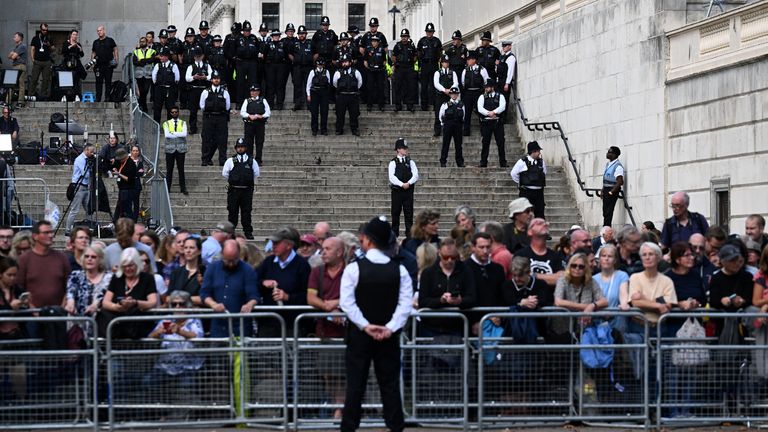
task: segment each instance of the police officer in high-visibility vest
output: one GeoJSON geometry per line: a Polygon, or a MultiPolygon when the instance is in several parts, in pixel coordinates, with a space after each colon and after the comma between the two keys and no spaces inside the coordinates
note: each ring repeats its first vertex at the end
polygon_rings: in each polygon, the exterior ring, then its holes
{"type": "Polygon", "coordinates": [[[380,45],[380,39],[378,35],[374,35],[370,39],[371,46],[365,48],[363,56],[364,64],[366,71],[365,86],[367,94],[366,99],[368,110],[370,113],[374,104],[378,105],[379,111],[384,111],[386,82],[387,76],[386,66],[387,56],[387,50],[380,45]]]}
{"type": "Polygon", "coordinates": [[[171,118],[163,123],[163,127],[165,138],[166,170],[166,178],[167,188],[170,193],[171,190],[174,165],[178,167],[179,183],[182,194],[188,195],[185,178],[185,157],[188,150],[187,139],[188,132],[186,122],[179,118],[179,108],[175,106],[170,110],[171,118]]]}
{"type": "Polygon", "coordinates": [[[159,52],[160,62],[156,63],[152,71],[152,79],[155,89],[153,103],[154,119],[157,123],[161,123],[161,115],[163,107],[168,111],[167,118],[170,118],[170,110],[176,103],[178,95],[178,84],[180,77],[179,70],[176,64],[169,60],[171,53],[169,47],[162,47],[159,52]]]}
{"type": "Polygon", "coordinates": [[[236,73],[238,104],[246,99],[248,95],[248,90],[251,85],[257,84],[259,78],[258,73],[258,63],[261,43],[256,36],[251,33],[252,27],[250,21],[244,21],[242,27],[242,35],[238,38],[236,54],[235,60],[237,65],[236,73]]]}
{"type": "Polygon", "coordinates": [[[433,87],[436,94],[434,98],[435,106],[434,136],[441,136],[441,124],[440,111],[442,106],[451,99],[450,90],[459,87],[459,83],[457,75],[450,67],[450,60],[448,56],[444,55],[441,60],[441,65],[440,69],[434,72],[432,80],[433,87]]]}
{"type": "Polygon", "coordinates": [[[477,103],[477,108],[480,118],[480,125],[482,140],[481,156],[480,167],[487,167],[491,136],[493,136],[496,142],[499,158],[500,167],[507,167],[505,147],[505,138],[504,125],[500,117],[506,109],[506,101],[503,95],[502,95],[495,90],[496,85],[495,80],[489,78],[485,84],[485,93],[478,98],[477,103]]]}
{"type": "MultiPolygon", "coordinates": [[[[510,97],[516,76],[517,64],[515,55],[511,51],[512,45],[511,41],[502,41],[502,54],[496,67],[497,79],[497,90],[505,97],[508,102],[511,101],[510,97]]],[[[501,119],[506,122],[507,119],[511,110],[506,110],[501,119]]]]}
{"type": "Polygon", "coordinates": [[[438,69],[440,65],[442,54],[442,42],[438,38],[434,36],[435,28],[432,22],[426,24],[425,30],[426,36],[422,37],[418,42],[417,47],[420,70],[419,73],[421,87],[420,90],[420,101],[422,111],[427,111],[430,107],[434,107],[437,120],[437,112],[444,101],[437,103],[433,83],[434,74],[438,69]]]}
{"type": "Polygon", "coordinates": [[[321,135],[328,135],[327,125],[329,105],[329,101],[331,86],[331,80],[329,72],[325,68],[325,61],[323,57],[319,57],[315,60],[316,66],[309,74],[305,87],[306,96],[311,116],[311,127],[312,135],[316,136],[319,128],[321,135]]]}
{"type": "Polygon", "coordinates": [[[541,154],[542,149],[537,141],[532,141],[527,144],[527,151],[528,155],[517,161],[510,172],[512,179],[519,185],[519,196],[527,198],[534,208],[534,214],[536,218],[545,218],[544,189],[546,185],[546,180],[547,168],[541,154]]]}
{"type": "Polygon", "coordinates": [[[262,153],[265,136],[265,126],[267,121],[271,114],[270,105],[261,95],[261,90],[258,84],[250,87],[250,97],[241,106],[240,114],[244,122],[244,140],[246,147],[246,154],[253,156],[255,147],[255,161],[262,167],[262,153]]]}
{"type": "Polygon", "coordinates": [[[401,40],[395,46],[392,51],[392,59],[394,67],[394,72],[393,76],[394,84],[394,103],[396,112],[402,110],[402,104],[405,103],[409,111],[414,112],[414,106],[417,101],[417,94],[418,78],[414,67],[417,57],[416,47],[411,40],[408,29],[402,29],[400,35],[401,40]]]}
{"type": "Polygon", "coordinates": [[[463,103],[459,98],[460,91],[458,86],[453,86],[448,90],[450,97],[448,101],[442,104],[438,111],[440,120],[442,125],[442,131],[443,137],[440,158],[440,166],[445,168],[446,164],[451,140],[454,140],[455,154],[455,158],[457,167],[464,167],[463,148],[462,150],[463,138],[462,132],[465,112],[465,108],[463,103]]]}
{"type": "Polygon", "coordinates": [[[230,105],[230,97],[228,91],[220,84],[221,78],[217,71],[213,71],[211,75],[211,87],[203,91],[199,100],[199,106],[203,113],[202,148],[202,166],[213,165],[212,159],[215,152],[218,150],[219,155],[219,165],[223,166],[226,160],[226,145],[228,137],[228,125],[230,105]]]}
{"type": "Polygon", "coordinates": [[[146,37],[140,38],[140,46],[133,51],[132,61],[135,67],[134,77],[138,87],[138,100],[141,111],[148,112],[147,100],[147,96],[150,90],[152,83],[152,72],[154,65],[154,58],[157,53],[153,48],[148,46],[146,37]]]}
{"type": "Polygon", "coordinates": [[[405,236],[410,238],[413,221],[414,195],[414,188],[415,184],[419,179],[419,171],[414,161],[409,158],[408,151],[408,142],[403,138],[397,138],[395,145],[396,156],[388,163],[388,179],[390,184],[391,194],[391,208],[392,228],[395,236],[399,236],[400,218],[401,211],[403,213],[405,225],[405,236]]]}
{"type": "Polygon", "coordinates": [[[611,146],[607,152],[606,157],[608,160],[603,176],[603,187],[599,195],[603,202],[602,208],[603,218],[603,226],[612,226],[612,222],[615,206],[621,192],[624,181],[625,170],[618,158],[621,153],[620,149],[615,146],[611,146]]]}
{"type": "Polygon", "coordinates": [[[359,90],[362,85],[362,77],[359,71],[351,67],[351,59],[348,54],[344,54],[341,58],[341,68],[334,73],[333,80],[333,84],[336,89],[336,135],[342,135],[343,133],[346,112],[349,112],[351,133],[356,136],[359,136],[359,130],[358,119],[360,112],[359,90]]]}
{"type": "Polygon", "coordinates": [[[228,182],[227,204],[228,216],[228,221],[236,227],[240,215],[244,235],[248,239],[253,239],[253,229],[251,221],[252,204],[255,180],[260,174],[259,165],[254,159],[246,154],[246,146],[243,139],[239,138],[234,146],[237,154],[227,159],[222,170],[222,175],[228,182]]]}
{"type": "MultiPolygon", "coordinates": [[[[203,50],[199,47],[195,47],[193,51],[194,58],[194,62],[186,68],[185,79],[189,86],[189,95],[190,101],[198,102],[204,89],[209,86],[209,80],[212,75],[213,70],[211,66],[203,60],[203,50]]],[[[197,116],[199,108],[197,103],[189,103],[189,134],[197,134],[198,130],[197,125],[197,116]]]]}

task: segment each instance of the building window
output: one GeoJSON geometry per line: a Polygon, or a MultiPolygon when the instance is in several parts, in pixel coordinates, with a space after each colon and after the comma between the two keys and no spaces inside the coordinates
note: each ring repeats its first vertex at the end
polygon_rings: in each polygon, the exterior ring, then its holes
{"type": "Polygon", "coordinates": [[[323,3],[305,3],[305,25],[308,30],[318,30],[320,27],[320,23],[323,13],[323,3]]]}
{"type": "Polygon", "coordinates": [[[366,5],[361,3],[348,3],[348,26],[356,25],[362,32],[366,27],[366,11],[365,9],[366,5]]]}
{"type": "Polygon", "coordinates": [[[267,26],[268,30],[280,29],[280,24],[279,3],[262,3],[262,20],[267,26]]]}
{"type": "Polygon", "coordinates": [[[713,226],[728,227],[730,222],[730,178],[725,178],[723,179],[711,179],[711,221],[713,226]]]}

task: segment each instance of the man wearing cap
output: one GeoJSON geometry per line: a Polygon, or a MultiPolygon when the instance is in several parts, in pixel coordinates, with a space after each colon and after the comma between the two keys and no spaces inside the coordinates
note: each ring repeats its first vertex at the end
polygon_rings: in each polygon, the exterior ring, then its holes
{"type": "Polygon", "coordinates": [[[602,211],[603,215],[603,227],[611,226],[616,203],[622,190],[624,182],[624,168],[618,158],[621,153],[620,149],[615,146],[611,146],[606,153],[606,157],[608,160],[603,176],[603,186],[601,191],[598,195],[603,201],[602,211]]]}
{"type": "Polygon", "coordinates": [[[470,51],[467,57],[467,65],[461,73],[461,84],[463,89],[462,98],[465,104],[466,110],[465,114],[463,136],[470,136],[472,115],[476,109],[478,100],[483,92],[484,85],[489,78],[487,71],[481,66],[477,65],[477,53],[474,51],[470,51]]]}
{"type": "Polygon", "coordinates": [[[343,56],[347,55],[350,59],[353,68],[355,65],[355,57],[353,56],[352,47],[350,46],[350,42],[351,38],[347,32],[341,32],[339,36],[339,45],[335,48],[332,62],[333,66],[337,69],[341,67],[340,61],[343,56]]]}
{"type": "MultiPolygon", "coordinates": [[[[450,68],[450,59],[447,55],[443,55],[440,61],[440,69],[433,72],[432,84],[436,93],[433,99],[435,104],[434,108],[435,112],[434,132],[434,136],[440,136],[441,130],[442,115],[440,112],[443,105],[451,99],[450,90],[453,88],[459,89],[459,83],[457,74],[450,68]]],[[[458,132],[461,134],[461,130],[458,132]]],[[[463,117],[462,122],[463,125],[463,117]]]]}
{"type": "MultiPolygon", "coordinates": [[[[189,95],[190,101],[199,101],[201,95],[203,91],[209,84],[209,80],[213,73],[213,69],[208,63],[203,60],[204,55],[202,50],[199,46],[195,46],[192,51],[194,58],[194,62],[186,67],[185,80],[189,86],[189,95]]],[[[189,134],[197,134],[197,116],[199,108],[197,103],[189,103],[189,134]]]]}
{"type": "Polygon", "coordinates": [[[712,308],[730,312],[735,312],[741,309],[752,305],[754,281],[752,276],[745,268],[745,259],[738,247],[732,244],[725,244],[718,253],[721,269],[713,274],[710,281],[709,303],[712,308]]]}
{"type": "Polygon", "coordinates": [[[271,114],[269,103],[260,95],[260,88],[256,85],[250,87],[250,97],[241,106],[240,114],[244,122],[244,140],[246,147],[246,155],[253,156],[255,147],[255,159],[259,166],[262,166],[262,153],[265,136],[265,125],[271,114]]]}
{"type": "MultiPolygon", "coordinates": [[[[447,161],[451,139],[454,142],[455,156],[457,167],[464,167],[463,148],[463,137],[462,133],[465,114],[465,108],[463,103],[459,98],[459,90],[458,86],[452,86],[448,92],[450,99],[441,106],[438,111],[440,122],[440,127],[435,130],[441,129],[443,137],[440,158],[440,166],[445,168],[447,161]]],[[[455,80],[455,73],[449,69],[442,69],[435,74],[442,73],[441,71],[446,70],[452,74],[455,80]]],[[[442,84],[436,82],[436,86],[442,84]]]]}
{"type": "Polygon", "coordinates": [[[208,21],[202,20],[199,25],[199,34],[195,38],[195,43],[199,46],[204,50],[211,46],[213,41],[213,36],[209,34],[209,26],[208,21]]]}
{"type": "MultiPolygon", "coordinates": [[[[181,45],[181,51],[179,67],[182,77],[186,77],[188,68],[190,69],[195,60],[195,55],[197,46],[195,40],[196,35],[193,28],[190,27],[186,29],[184,40],[181,45]]],[[[197,99],[192,98],[191,91],[191,85],[186,80],[180,83],[179,100],[182,109],[188,109],[191,105],[195,103],[197,99]]],[[[202,51],[200,51],[200,55],[203,55],[202,51]]]]}
{"type": "Polygon", "coordinates": [[[370,40],[371,46],[365,48],[363,56],[364,67],[366,71],[364,80],[367,94],[366,99],[369,113],[375,103],[380,111],[384,111],[386,85],[387,73],[386,69],[387,53],[386,49],[380,45],[380,39],[378,35],[374,35],[370,40]]]}
{"type": "MultiPolygon", "coordinates": [[[[330,75],[334,76],[334,68],[332,64],[333,54],[335,48],[338,43],[338,37],[334,31],[329,29],[330,21],[327,16],[322,16],[320,24],[320,29],[315,32],[312,38],[313,59],[322,58],[325,62],[330,75]]],[[[333,88],[329,88],[329,99],[330,103],[335,103],[335,94],[333,88]]]]}
{"type": "Polygon", "coordinates": [[[491,45],[492,39],[490,30],[482,33],[481,41],[481,45],[477,48],[478,64],[484,68],[485,68],[488,73],[490,78],[496,80],[497,76],[496,73],[496,68],[500,61],[501,52],[495,46],[491,45]]]}
{"type": "Polygon", "coordinates": [[[261,43],[256,36],[251,33],[252,29],[250,21],[243,21],[242,33],[238,40],[238,44],[235,58],[237,65],[236,75],[238,84],[237,89],[238,103],[242,103],[248,96],[248,90],[250,86],[258,83],[260,79],[258,67],[258,61],[260,57],[261,49],[261,43]]]}
{"type": "Polygon", "coordinates": [[[319,128],[321,135],[328,135],[327,126],[331,81],[330,74],[325,68],[325,61],[321,56],[315,60],[316,66],[309,74],[305,86],[306,97],[311,115],[311,125],[312,135],[316,136],[319,128]],[[319,126],[318,123],[318,115],[319,117],[319,126]]]}
{"type": "MultiPolygon", "coordinates": [[[[161,114],[163,107],[170,113],[171,108],[175,106],[178,94],[178,83],[180,78],[180,74],[177,65],[169,60],[170,50],[167,46],[160,49],[159,55],[160,61],[156,63],[152,71],[152,80],[154,84],[153,115],[155,121],[161,124],[161,114]]],[[[172,117],[168,113],[167,118],[172,117]]]]}
{"type": "MultiPolygon", "coordinates": [[[[497,82],[498,87],[497,90],[502,93],[507,101],[511,101],[510,96],[514,79],[516,78],[517,73],[517,64],[515,55],[511,52],[512,44],[510,41],[502,41],[502,53],[496,66],[497,82]]],[[[506,109],[501,119],[506,122],[509,115],[506,109]]]]}
{"type": "Polygon", "coordinates": [[[260,172],[258,163],[246,154],[246,147],[244,139],[240,138],[236,141],[235,148],[237,154],[226,160],[222,170],[222,175],[228,182],[227,202],[228,218],[229,222],[236,228],[238,221],[238,215],[240,215],[244,234],[247,239],[253,239],[253,229],[251,221],[252,203],[255,179],[259,177],[260,172]]]}
{"type": "MultiPolygon", "coordinates": [[[[419,40],[417,44],[417,50],[419,63],[420,67],[419,76],[421,86],[420,93],[420,101],[422,111],[427,111],[432,105],[437,113],[439,107],[447,100],[437,101],[435,92],[431,91],[437,87],[433,85],[434,77],[438,70],[442,55],[442,43],[438,38],[434,36],[435,28],[432,22],[426,24],[425,31],[426,35],[419,40]]],[[[435,136],[440,135],[436,132],[435,136]]],[[[449,89],[452,85],[447,87],[449,89]]]]}
{"type": "Polygon", "coordinates": [[[402,29],[400,35],[400,41],[395,46],[392,51],[392,59],[394,71],[393,76],[395,112],[401,111],[403,102],[409,111],[413,112],[417,99],[417,94],[418,78],[414,67],[417,57],[417,51],[415,46],[411,40],[408,29],[402,29]]]}
{"type": "Polygon", "coordinates": [[[406,268],[383,253],[388,245],[392,227],[382,218],[374,218],[365,227],[361,236],[362,247],[365,252],[365,258],[352,263],[345,268],[341,282],[340,308],[345,312],[350,323],[347,327],[345,362],[347,388],[340,431],[348,432],[354,431],[360,426],[361,408],[367,384],[370,365],[373,360],[383,405],[384,422],[390,431],[403,431],[405,426],[400,389],[401,354],[399,340],[399,334],[412,310],[413,296],[412,281],[406,268]]]}
{"type": "Polygon", "coordinates": [[[230,104],[230,96],[226,89],[220,85],[221,78],[217,71],[211,72],[211,87],[202,92],[199,101],[199,106],[203,113],[202,150],[202,166],[208,165],[213,166],[212,159],[214,154],[218,149],[219,157],[219,165],[223,166],[227,157],[226,152],[226,148],[228,137],[228,127],[230,104]]]}
{"type": "Polygon", "coordinates": [[[505,147],[505,134],[503,121],[500,119],[507,106],[506,98],[495,90],[496,84],[494,80],[489,78],[484,85],[485,93],[478,98],[477,103],[477,108],[480,118],[480,125],[482,140],[481,156],[480,167],[487,167],[491,136],[493,136],[497,146],[500,167],[507,167],[505,147]]]}
{"type": "Polygon", "coordinates": [[[271,31],[271,39],[265,46],[265,68],[266,96],[267,101],[278,110],[282,110],[285,98],[285,78],[288,72],[288,55],[284,45],[280,39],[281,33],[276,29],[271,31]]]}
{"type": "Polygon", "coordinates": [[[515,254],[521,249],[530,245],[530,238],[528,235],[528,225],[533,217],[533,207],[527,198],[518,198],[510,202],[508,207],[509,213],[509,218],[511,222],[503,226],[504,238],[504,242],[510,253],[515,254]]]}
{"type": "Polygon", "coordinates": [[[336,71],[333,77],[333,85],[336,89],[337,96],[336,101],[336,135],[342,135],[343,133],[346,112],[349,111],[351,133],[356,136],[359,136],[359,129],[358,119],[360,112],[359,90],[362,85],[362,77],[359,71],[351,67],[351,59],[347,53],[341,59],[341,68],[336,71]]]}
{"type": "MultiPolygon", "coordinates": [[[[219,75],[224,79],[225,83],[229,84],[227,78],[228,62],[224,49],[222,45],[222,37],[217,34],[212,37],[211,43],[204,51],[205,57],[212,69],[218,71],[219,75]]],[[[230,96],[234,99],[233,94],[230,96]]]]}
{"type": "Polygon", "coordinates": [[[167,27],[168,41],[168,45],[170,49],[173,56],[171,60],[178,64],[180,63],[180,55],[182,54],[182,50],[181,46],[183,42],[176,37],[177,29],[175,25],[170,25],[167,27]]]}
{"type": "Polygon", "coordinates": [[[166,175],[166,182],[168,191],[171,192],[174,164],[178,167],[180,191],[185,195],[188,195],[185,178],[185,158],[188,151],[187,138],[188,133],[186,122],[179,118],[179,107],[173,106],[170,111],[171,118],[163,123],[163,127],[165,139],[166,175]]]}
{"type": "Polygon", "coordinates": [[[396,237],[399,236],[400,216],[401,212],[404,213],[406,237],[410,237],[413,222],[414,190],[415,183],[419,180],[419,171],[414,161],[412,161],[408,155],[408,142],[403,138],[398,138],[395,145],[396,156],[388,163],[388,175],[391,191],[391,208],[392,228],[396,237]]]}
{"type": "Polygon", "coordinates": [[[312,57],[312,44],[307,38],[307,28],[303,25],[298,26],[298,37],[287,47],[288,55],[292,65],[292,70],[291,74],[292,78],[294,95],[293,94],[294,105],[293,110],[296,111],[304,108],[308,94],[306,90],[307,79],[312,69],[313,62],[312,57]]]}
{"type": "Polygon", "coordinates": [[[445,49],[445,54],[450,60],[449,64],[451,69],[459,76],[461,76],[466,66],[469,53],[467,46],[462,41],[462,35],[460,30],[453,31],[451,45],[445,49]]]}
{"type": "Polygon", "coordinates": [[[207,239],[202,244],[202,250],[201,257],[206,264],[207,265],[220,258],[221,251],[225,241],[234,238],[235,232],[235,227],[231,222],[225,221],[216,224],[207,239]]]}
{"type": "Polygon", "coordinates": [[[234,22],[231,27],[231,33],[226,36],[222,45],[227,62],[226,74],[224,74],[226,84],[234,100],[240,102],[242,99],[237,87],[238,82],[236,80],[233,73],[236,69],[237,65],[239,42],[241,34],[242,25],[238,22],[234,22]]]}
{"type": "Polygon", "coordinates": [[[539,145],[537,141],[532,141],[527,144],[527,155],[516,162],[510,173],[513,180],[518,184],[519,190],[519,196],[527,198],[533,206],[535,217],[545,219],[544,212],[545,205],[544,200],[544,188],[546,184],[546,180],[547,168],[541,154],[542,149],[539,145]]]}
{"type": "Polygon", "coordinates": [[[135,68],[134,77],[136,81],[138,89],[138,100],[140,108],[143,112],[148,113],[147,99],[152,83],[151,75],[154,64],[154,59],[157,54],[155,50],[149,45],[146,37],[141,37],[139,43],[139,47],[133,51],[132,60],[135,68]]]}

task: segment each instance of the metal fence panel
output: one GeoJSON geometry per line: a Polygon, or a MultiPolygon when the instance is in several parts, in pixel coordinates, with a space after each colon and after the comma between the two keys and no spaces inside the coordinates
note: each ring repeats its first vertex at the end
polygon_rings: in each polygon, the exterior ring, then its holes
{"type": "Polygon", "coordinates": [[[1,198],[3,202],[1,206],[0,219],[2,225],[9,225],[15,229],[30,229],[35,221],[46,219],[45,210],[46,203],[49,198],[49,190],[45,181],[40,178],[4,178],[0,180],[0,191],[6,191],[10,187],[14,188],[13,201],[6,198],[1,198]]]}

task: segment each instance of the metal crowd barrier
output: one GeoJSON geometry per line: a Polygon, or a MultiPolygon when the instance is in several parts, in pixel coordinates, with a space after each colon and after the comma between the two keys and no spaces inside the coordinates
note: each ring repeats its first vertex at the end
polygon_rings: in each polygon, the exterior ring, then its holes
{"type": "MultiPolygon", "coordinates": [[[[96,400],[97,394],[97,347],[91,343],[79,349],[63,349],[53,346],[46,346],[42,338],[26,338],[28,339],[0,341],[0,425],[3,430],[22,429],[97,429],[99,424],[96,400]]],[[[97,324],[92,318],[74,317],[60,317],[2,316],[0,323],[14,322],[34,325],[42,333],[56,324],[70,328],[77,326],[83,330],[85,342],[92,341],[97,324]]]]}
{"type": "Polygon", "coordinates": [[[13,194],[7,192],[5,196],[0,196],[0,220],[2,225],[8,225],[15,229],[30,229],[35,222],[46,219],[45,206],[49,198],[49,189],[45,181],[40,178],[1,178],[0,183],[0,195],[10,189],[14,190],[13,194]]]}

